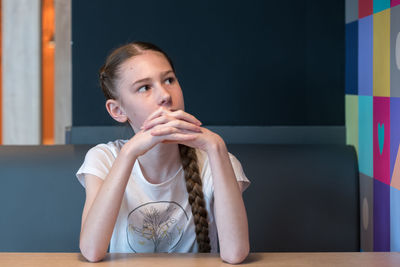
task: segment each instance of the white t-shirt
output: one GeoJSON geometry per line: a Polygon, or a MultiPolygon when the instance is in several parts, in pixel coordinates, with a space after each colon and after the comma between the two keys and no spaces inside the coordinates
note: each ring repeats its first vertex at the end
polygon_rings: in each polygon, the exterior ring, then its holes
{"type": "MultiPolygon", "coordinates": [[[[189,201],[182,166],[174,176],[159,184],[153,184],[148,182],[143,175],[138,160],[136,160],[129,179],[110,242],[110,252],[128,253],[133,252],[141,253],[146,252],[156,253],[161,252],[198,252],[198,245],[196,239],[194,222],[189,201]]],[[[92,148],[87,152],[84,162],[76,174],[80,183],[85,187],[84,174],[92,174],[104,180],[109,172],[116,157],[127,140],[118,140],[105,144],[100,144],[92,148]]],[[[207,155],[203,150],[196,149],[200,174],[202,180],[204,196],[208,215],[211,252],[218,252],[217,233],[213,205],[214,205],[212,175],[207,155]]],[[[245,182],[245,188],[250,184],[243,171],[240,162],[233,155],[229,153],[230,158],[237,180],[245,182]]]]}

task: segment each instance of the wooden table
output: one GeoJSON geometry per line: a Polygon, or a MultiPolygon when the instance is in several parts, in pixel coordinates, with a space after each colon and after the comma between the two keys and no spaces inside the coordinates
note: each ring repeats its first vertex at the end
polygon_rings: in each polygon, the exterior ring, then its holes
{"type": "MultiPolygon", "coordinates": [[[[177,267],[204,266],[208,267],[221,266],[231,266],[221,261],[218,254],[128,254],[110,253],[103,261],[94,264],[86,261],[81,254],[77,253],[3,253],[0,253],[0,267],[19,266],[36,266],[41,267],[52,266],[89,266],[93,267],[108,266],[150,266],[177,267]]],[[[242,265],[245,266],[345,266],[360,266],[364,267],[373,266],[400,266],[400,253],[372,252],[364,252],[362,253],[251,253],[242,265]]]]}

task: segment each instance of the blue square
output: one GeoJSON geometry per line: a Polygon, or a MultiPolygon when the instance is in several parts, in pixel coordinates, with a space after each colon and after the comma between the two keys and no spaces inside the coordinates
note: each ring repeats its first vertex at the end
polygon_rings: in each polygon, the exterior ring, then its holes
{"type": "Polygon", "coordinates": [[[373,96],[373,16],[368,16],[359,20],[358,29],[358,94],[360,95],[373,96]]]}
{"type": "Polygon", "coordinates": [[[395,97],[391,97],[390,100],[390,177],[392,178],[397,156],[400,143],[400,98],[395,97]]]}
{"type": "Polygon", "coordinates": [[[400,192],[398,189],[391,187],[390,190],[390,233],[391,231],[390,247],[391,251],[400,252],[400,192]]]}
{"type": "Polygon", "coordinates": [[[350,23],[346,24],[346,33],[345,48],[346,52],[345,61],[345,93],[348,94],[358,95],[358,20],[350,23]]]}

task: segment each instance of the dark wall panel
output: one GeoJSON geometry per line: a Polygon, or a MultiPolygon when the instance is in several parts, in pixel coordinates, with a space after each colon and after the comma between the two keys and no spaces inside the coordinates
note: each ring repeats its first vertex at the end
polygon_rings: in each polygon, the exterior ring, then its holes
{"type": "Polygon", "coordinates": [[[106,112],[104,105],[105,101],[97,80],[97,72],[108,53],[114,48],[129,41],[141,40],[155,43],[168,53],[174,62],[185,99],[186,111],[196,116],[206,125],[344,125],[344,1],[319,2],[315,0],[291,1],[265,1],[261,0],[241,1],[214,1],[210,0],[194,1],[173,0],[169,1],[97,0],[88,1],[72,0],[73,106],[73,126],[108,125],[115,124],[106,112]]]}

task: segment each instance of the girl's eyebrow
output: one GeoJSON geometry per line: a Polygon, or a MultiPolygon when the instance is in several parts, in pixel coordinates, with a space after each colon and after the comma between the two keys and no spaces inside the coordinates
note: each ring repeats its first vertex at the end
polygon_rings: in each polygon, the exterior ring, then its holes
{"type": "Polygon", "coordinates": [[[147,82],[148,82],[152,79],[148,78],[146,78],[138,80],[133,83],[132,82],[132,86],[133,86],[138,83],[147,82]]]}
{"type": "Polygon", "coordinates": [[[168,70],[168,71],[163,72],[162,71],[161,76],[164,76],[170,73],[174,73],[173,72],[172,70],[168,70]]]}
{"type": "MultiPolygon", "coordinates": [[[[143,78],[145,79],[141,79],[136,81],[131,85],[133,86],[138,83],[147,82],[151,81],[151,79],[149,78],[143,78]]],[[[161,72],[160,76],[162,77],[165,76],[170,73],[174,73],[173,72],[172,70],[166,70],[168,71],[161,72]]]]}

